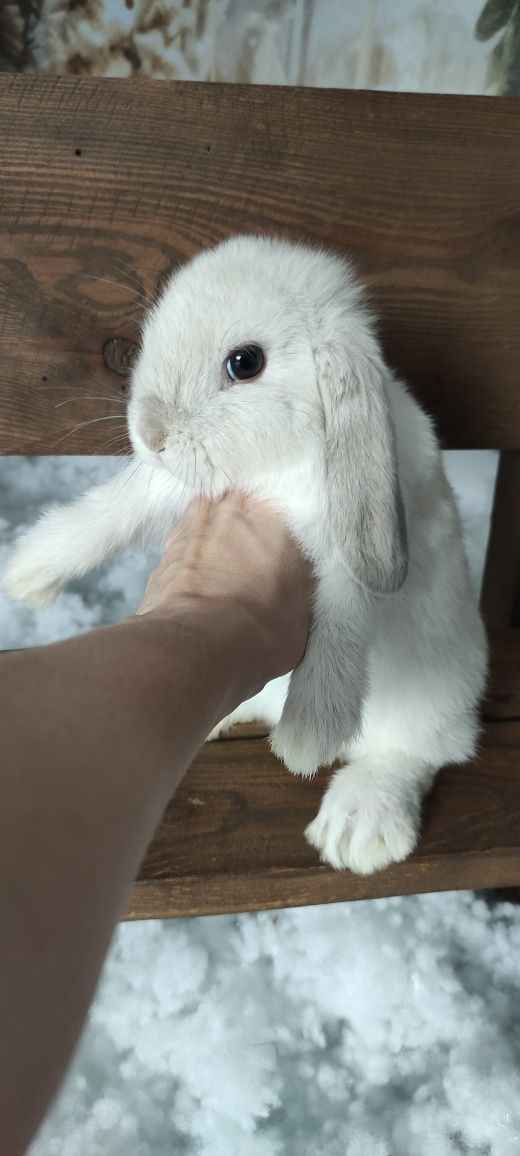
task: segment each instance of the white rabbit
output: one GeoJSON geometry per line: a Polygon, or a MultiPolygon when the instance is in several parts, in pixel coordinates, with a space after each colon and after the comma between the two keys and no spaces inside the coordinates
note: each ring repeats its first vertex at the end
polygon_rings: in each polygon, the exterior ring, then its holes
{"type": "Polygon", "coordinates": [[[215,497],[234,487],[267,499],[279,510],[313,562],[317,578],[313,623],[305,658],[292,675],[274,681],[222,723],[217,732],[240,720],[262,719],[272,726],[271,747],[293,772],[308,775],[341,756],[348,763],[335,773],[307,836],[328,863],[366,874],[407,857],[418,839],[421,798],[440,766],[472,757],[479,731],[477,708],[486,676],[486,639],[469,580],[460,523],[431,420],[384,363],[362,290],[346,260],[324,251],[266,238],[239,236],[203,253],[172,276],[161,298],[145,319],[141,352],[133,370],[128,420],[135,457],[121,475],[70,505],[48,511],[20,540],[3,580],[4,588],[14,597],[44,603],[52,600],[64,582],[83,573],[132,540],[161,538],[196,493],[215,497]]]}

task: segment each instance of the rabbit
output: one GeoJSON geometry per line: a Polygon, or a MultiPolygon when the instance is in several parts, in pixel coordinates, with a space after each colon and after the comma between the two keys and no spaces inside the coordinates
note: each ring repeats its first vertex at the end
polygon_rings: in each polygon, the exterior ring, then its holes
{"type": "Polygon", "coordinates": [[[293,673],[273,681],[221,723],[210,737],[227,730],[234,722],[259,720],[271,727],[270,748],[294,774],[312,777],[320,766],[341,761],[305,834],[326,863],[365,875],[407,858],[419,839],[421,800],[441,765],[465,761],[475,753],[479,733],[478,706],[487,673],[486,637],[470,582],[460,519],[444,469],[433,422],[385,363],[365,293],[349,259],[327,250],[275,238],[237,235],[200,254],[173,274],[144,320],[141,349],[132,371],[127,421],[134,456],[118,476],[70,504],[44,512],[37,524],[20,538],[2,582],[10,596],[43,605],[52,601],[62,586],[133,541],[152,542],[163,537],[197,494],[215,498],[233,488],[271,502],[298,540],[316,575],[313,618],[305,656],[293,673]]]}

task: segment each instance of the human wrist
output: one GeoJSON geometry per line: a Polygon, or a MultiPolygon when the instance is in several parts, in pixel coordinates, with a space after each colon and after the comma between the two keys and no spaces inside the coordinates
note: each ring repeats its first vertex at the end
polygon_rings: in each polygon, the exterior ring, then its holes
{"type": "Polygon", "coordinates": [[[181,655],[186,665],[184,670],[198,683],[202,683],[209,692],[214,691],[215,724],[241,702],[255,693],[271,678],[269,648],[265,633],[249,608],[235,599],[190,594],[179,597],[173,607],[141,613],[125,622],[135,624],[142,640],[147,639],[154,649],[154,671],[167,679],[171,662],[177,667],[181,655]]]}

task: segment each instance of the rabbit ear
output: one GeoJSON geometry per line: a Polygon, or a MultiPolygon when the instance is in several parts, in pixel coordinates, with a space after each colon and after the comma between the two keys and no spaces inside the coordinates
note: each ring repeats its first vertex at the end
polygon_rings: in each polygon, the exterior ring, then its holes
{"type": "Polygon", "coordinates": [[[380,594],[398,591],[406,579],[408,567],[407,537],[403,502],[398,478],[394,427],[383,382],[384,366],[380,359],[342,347],[327,347],[316,352],[317,374],[325,421],[326,459],[329,511],[332,529],[352,577],[369,591],[380,594]]]}

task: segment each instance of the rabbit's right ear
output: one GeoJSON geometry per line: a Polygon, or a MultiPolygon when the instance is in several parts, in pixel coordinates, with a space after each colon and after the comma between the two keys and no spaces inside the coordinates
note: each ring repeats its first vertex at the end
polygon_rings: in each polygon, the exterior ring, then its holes
{"type": "Polygon", "coordinates": [[[325,425],[325,445],[329,514],[332,529],[352,577],[365,588],[374,593],[390,593],[399,590],[406,578],[408,566],[407,536],[402,497],[398,477],[394,427],[383,382],[385,367],[377,352],[353,348],[350,343],[319,348],[314,354],[325,425]]]}

